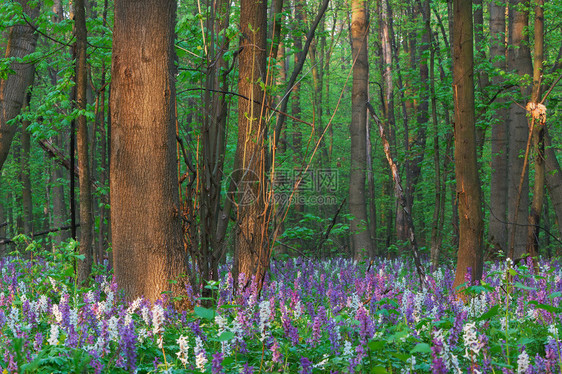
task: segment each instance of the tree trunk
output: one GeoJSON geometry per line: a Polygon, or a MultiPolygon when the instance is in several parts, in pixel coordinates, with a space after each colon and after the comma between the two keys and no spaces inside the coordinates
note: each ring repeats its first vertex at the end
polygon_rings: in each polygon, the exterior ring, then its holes
{"type": "MultiPolygon", "coordinates": [[[[507,207],[508,176],[507,121],[507,110],[504,106],[505,99],[499,97],[495,100],[498,106],[492,120],[491,139],[491,169],[489,230],[488,235],[489,241],[495,252],[502,251],[507,254],[508,244],[507,207]]],[[[492,1],[489,6],[490,22],[490,58],[495,68],[501,71],[506,70],[505,56],[506,52],[505,44],[506,38],[505,33],[506,21],[505,16],[506,6],[505,1],[492,1]]],[[[493,86],[499,87],[503,82],[501,75],[497,74],[491,78],[493,86]]]]}
{"type": "Polygon", "coordinates": [[[265,206],[265,190],[267,186],[264,179],[265,155],[265,124],[263,120],[265,113],[265,105],[260,105],[255,102],[264,102],[265,95],[260,84],[266,81],[266,24],[267,2],[263,0],[242,0],[240,14],[241,51],[239,57],[239,93],[250,100],[238,99],[238,138],[235,163],[236,174],[234,176],[238,186],[237,196],[239,196],[237,218],[235,258],[235,281],[239,275],[245,274],[245,281],[239,286],[244,288],[253,276],[261,284],[269,265],[269,248],[265,206]]]}
{"type": "MultiPolygon", "coordinates": [[[[11,143],[16,131],[17,126],[7,123],[16,117],[20,112],[25,99],[26,91],[32,84],[34,72],[34,67],[28,63],[22,63],[14,61],[9,67],[15,72],[6,78],[0,81],[0,171],[7,157],[11,143]]],[[[35,51],[37,39],[37,34],[35,34],[32,27],[23,21],[22,23],[11,27],[5,54],[6,59],[16,58],[16,60],[21,59],[35,51]]],[[[32,9],[26,0],[19,0],[17,1],[22,7],[26,18],[32,22],[38,17],[40,5],[35,5],[32,9]]]]}
{"type": "Polygon", "coordinates": [[[545,176],[546,186],[548,190],[553,209],[555,213],[557,224],[558,222],[559,238],[562,241],[562,170],[557,160],[555,151],[552,147],[549,135],[545,132],[545,176]]]}
{"type": "Polygon", "coordinates": [[[476,137],[474,113],[473,60],[473,44],[471,6],[471,2],[462,0],[453,0],[454,21],[453,46],[453,101],[455,105],[455,158],[457,189],[456,196],[458,200],[459,228],[460,233],[456,274],[453,286],[457,287],[465,282],[465,277],[469,268],[472,282],[480,280],[482,275],[483,258],[482,253],[482,243],[483,227],[480,184],[476,153],[476,137]]]}
{"type": "Polygon", "coordinates": [[[142,296],[153,302],[162,297],[162,292],[171,290],[174,296],[184,296],[186,283],[187,261],[183,246],[179,214],[179,203],[176,148],[175,113],[175,54],[174,50],[176,7],[176,0],[117,0],[115,4],[115,21],[113,38],[111,105],[111,164],[110,175],[111,223],[115,279],[129,301],[142,296]],[[169,280],[178,280],[171,284],[169,280]]]}
{"type": "MultiPolygon", "coordinates": [[[[522,156],[526,150],[529,131],[524,102],[516,97],[509,108],[508,141],[508,243],[509,252],[508,256],[514,259],[519,259],[526,252],[528,215],[529,215],[529,190],[528,169],[524,168],[525,161],[522,156]]],[[[508,69],[515,72],[521,77],[527,75],[531,76],[532,72],[530,52],[528,45],[529,41],[527,31],[529,14],[527,8],[527,2],[522,0],[510,0],[509,19],[509,32],[508,69]]],[[[531,95],[530,88],[526,83],[522,83],[519,92],[521,98],[527,99],[531,95]]]]}
{"type": "Polygon", "coordinates": [[[367,115],[368,89],[369,66],[367,48],[368,26],[367,14],[363,0],[351,0],[352,12],[351,26],[352,42],[353,78],[352,95],[352,120],[350,125],[351,143],[351,157],[349,196],[349,210],[352,217],[350,227],[354,257],[359,259],[372,253],[371,237],[368,222],[365,192],[366,168],[366,125],[368,120],[367,115]]]}
{"type": "MultiPolygon", "coordinates": [[[[77,119],[78,126],[77,141],[79,176],[80,200],[80,242],[79,251],[80,255],[84,256],[84,259],[78,262],[77,271],[77,278],[78,284],[86,283],[90,275],[93,261],[93,224],[92,197],[90,181],[90,173],[88,143],[89,144],[87,122],[85,114],[80,114],[77,119]]],[[[84,0],[75,0],[74,4],[75,10],[75,35],[76,39],[75,50],[75,78],[76,108],[83,113],[86,109],[87,103],[87,68],[86,64],[87,42],[87,35],[85,13],[84,0]]]]}
{"type": "Polygon", "coordinates": [[[533,88],[531,98],[531,103],[527,104],[527,107],[532,106],[536,109],[531,111],[531,129],[533,133],[533,146],[535,153],[534,171],[535,171],[533,191],[533,196],[529,218],[529,223],[527,243],[527,251],[531,257],[537,257],[539,246],[540,219],[543,210],[543,206],[545,183],[544,140],[546,113],[542,114],[541,92],[543,61],[544,27],[544,0],[536,0],[534,30],[534,56],[533,79],[533,88]]]}
{"type": "MultiPolygon", "coordinates": [[[[28,127],[30,124],[29,120],[24,120],[22,123],[21,144],[20,167],[20,174],[22,186],[22,203],[23,233],[29,237],[33,237],[33,209],[32,194],[30,160],[31,147],[30,138],[28,127]]],[[[26,96],[26,101],[25,106],[29,106],[31,95],[29,92],[26,96]]]]}

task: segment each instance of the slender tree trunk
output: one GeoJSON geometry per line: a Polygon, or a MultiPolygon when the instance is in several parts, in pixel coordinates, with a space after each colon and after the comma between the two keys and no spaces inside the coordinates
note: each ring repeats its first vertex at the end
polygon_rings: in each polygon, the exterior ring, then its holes
{"type": "Polygon", "coordinates": [[[349,212],[353,216],[350,226],[354,257],[358,259],[362,258],[364,253],[368,255],[372,252],[371,238],[367,214],[365,193],[366,163],[366,125],[368,120],[367,115],[368,89],[369,66],[367,49],[368,21],[364,0],[352,0],[351,4],[352,10],[351,28],[352,40],[353,79],[352,96],[352,120],[350,125],[351,141],[351,157],[349,199],[349,212]]]}
{"type": "Polygon", "coordinates": [[[553,209],[555,213],[557,224],[558,222],[559,237],[562,241],[562,170],[557,160],[555,151],[552,147],[549,135],[545,132],[545,176],[546,186],[548,190],[553,209]]]}
{"type": "MultiPolygon", "coordinates": [[[[77,121],[78,125],[77,142],[80,196],[80,245],[79,249],[80,255],[84,256],[83,260],[78,262],[77,273],[77,279],[79,284],[86,283],[90,275],[93,261],[93,224],[92,197],[90,179],[89,153],[88,146],[89,141],[88,136],[87,120],[85,114],[79,114],[77,121]]],[[[74,4],[75,10],[75,35],[76,39],[75,52],[76,63],[75,67],[76,93],[76,106],[79,111],[85,111],[87,104],[87,68],[86,64],[87,42],[87,35],[85,13],[84,0],[75,0],[74,4]]]]}
{"type": "MultiPolygon", "coordinates": [[[[528,214],[529,216],[529,191],[528,168],[524,168],[525,161],[523,157],[526,149],[529,131],[524,102],[516,97],[509,109],[508,140],[508,235],[509,258],[518,259],[526,252],[528,214]]],[[[529,15],[527,8],[527,2],[522,0],[510,0],[509,19],[509,31],[510,47],[508,51],[508,69],[517,73],[521,78],[525,75],[532,75],[531,61],[527,28],[529,15]]],[[[530,88],[526,83],[522,83],[519,92],[520,98],[527,98],[531,95],[530,88]]]]}
{"type": "Polygon", "coordinates": [[[264,179],[265,165],[265,124],[263,120],[265,113],[265,105],[260,105],[255,102],[264,102],[265,96],[260,83],[266,81],[266,24],[267,2],[263,0],[242,0],[240,14],[241,51],[239,57],[239,78],[238,85],[240,94],[250,99],[248,100],[238,99],[238,138],[235,165],[236,172],[235,178],[239,187],[237,193],[239,197],[237,217],[235,259],[235,281],[239,275],[245,274],[245,280],[239,285],[244,288],[254,275],[260,285],[269,266],[269,248],[265,206],[265,194],[266,184],[264,179]]]}
{"type": "MultiPolygon", "coordinates": [[[[183,247],[179,213],[179,202],[176,149],[175,104],[175,53],[174,49],[176,9],[176,0],[117,0],[115,4],[115,21],[113,37],[111,104],[111,153],[110,186],[112,234],[115,279],[129,301],[142,296],[153,302],[162,297],[163,291],[172,291],[173,296],[184,296],[186,291],[187,258],[183,247]]],[[[188,302],[184,299],[181,307],[186,307],[188,302]]]]}
{"type": "MultiPolygon", "coordinates": [[[[22,121],[21,146],[20,165],[20,174],[22,186],[22,203],[23,233],[29,237],[33,237],[33,209],[32,194],[30,160],[31,149],[30,134],[27,127],[30,125],[29,119],[22,121]]],[[[29,92],[26,96],[26,102],[25,106],[29,106],[31,95],[29,92]]]]}
{"type": "MultiPolygon", "coordinates": [[[[14,61],[9,68],[14,71],[14,74],[9,74],[7,78],[0,81],[0,171],[7,157],[11,143],[16,131],[17,127],[7,123],[16,117],[20,112],[25,99],[26,92],[33,82],[34,68],[30,63],[22,63],[14,61]]],[[[37,35],[31,26],[24,22],[11,27],[6,50],[5,57],[8,59],[14,58],[16,60],[22,59],[35,51],[37,39],[37,35]]],[[[26,18],[32,22],[36,19],[39,13],[39,4],[31,7],[26,0],[19,0],[17,1],[22,7],[26,18]]]]}
{"type": "MultiPolygon", "coordinates": [[[[507,127],[507,110],[504,106],[504,99],[500,97],[495,100],[499,107],[492,119],[491,140],[491,169],[490,192],[490,208],[488,238],[495,252],[502,251],[507,254],[508,232],[507,219],[508,175],[508,153],[507,144],[508,140],[507,127]]],[[[490,58],[495,68],[506,71],[506,62],[505,58],[506,52],[505,44],[506,40],[505,30],[506,26],[506,6],[505,1],[490,1],[489,11],[490,17],[490,58]]],[[[499,87],[503,82],[501,75],[497,74],[491,78],[493,86],[499,87]]]]}
{"type": "Polygon", "coordinates": [[[473,282],[481,279],[483,263],[482,246],[483,227],[480,184],[476,153],[476,137],[474,113],[473,58],[473,44],[471,6],[471,2],[462,0],[453,0],[454,21],[453,46],[453,99],[455,106],[455,158],[457,189],[456,196],[458,200],[459,228],[460,233],[456,274],[453,286],[457,287],[465,282],[465,276],[469,270],[473,282]]]}
{"type": "Polygon", "coordinates": [[[527,244],[527,250],[531,257],[536,257],[538,254],[539,244],[540,220],[543,210],[543,206],[545,183],[544,140],[544,136],[546,121],[546,113],[543,112],[544,107],[541,103],[541,92],[543,61],[544,29],[544,0],[536,0],[534,30],[534,56],[533,79],[533,88],[531,97],[531,101],[527,106],[528,111],[532,106],[531,115],[531,129],[533,132],[533,146],[535,153],[535,161],[534,165],[535,177],[533,191],[533,197],[531,205],[531,210],[529,218],[529,224],[527,244]]]}

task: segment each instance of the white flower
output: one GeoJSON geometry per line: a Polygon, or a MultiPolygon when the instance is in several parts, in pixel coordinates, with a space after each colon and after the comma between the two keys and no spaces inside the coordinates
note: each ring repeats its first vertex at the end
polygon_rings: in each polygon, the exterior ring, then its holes
{"type": "Polygon", "coordinates": [[[108,328],[109,340],[112,341],[118,341],[119,339],[119,332],[118,330],[119,318],[115,316],[113,316],[109,319],[108,324],[108,328]]]}
{"type": "Polygon", "coordinates": [[[518,362],[517,374],[521,374],[526,373],[528,369],[530,364],[529,359],[529,357],[525,350],[519,354],[517,364],[518,362]]]}
{"type": "Polygon", "coordinates": [[[551,324],[553,325],[549,325],[548,330],[548,334],[553,337],[556,338],[558,335],[558,330],[555,324],[551,324]]]}
{"type": "Polygon", "coordinates": [[[15,333],[16,333],[16,326],[19,325],[19,319],[20,321],[19,314],[19,310],[14,306],[12,306],[11,309],[10,313],[7,318],[7,323],[10,329],[15,333]]]}
{"type": "Polygon", "coordinates": [[[350,342],[346,340],[344,343],[344,346],[343,355],[348,357],[352,356],[352,346],[351,342],[350,342]]]}
{"type": "Polygon", "coordinates": [[[48,301],[46,296],[45,295],[41,295],[39,299],[35,305],[35,310],[37,313],[42,312],[46,312],[48,307],[48,301]]]}
{"type": "Polygon", "coordinates": [[[142,300],[139,296],[139,298],[135,299],[130,305],[127,310],[127,314],[131,315],[132,314],[137,310],[142,300]]]}
{"type": "Polygon", "coordinates": [[[195,353],[196,357],[196,366],[200,371],[204,371],[205,369],[205,365],[208,361],[205,355],[205,350],[203,346],[203,343],[200,337],[197,336],[196,339],[195,353]]]}
{"type": "Polygon", "coordinates": [[[59,325],[62,321],[62,314],[59,309],[59,305],[58,304],[54,304],[51,309],[52,313],[55,318],[56,321],[59,325]]]}
{"type": "Polygon", "coordinates": [[[482,343],[478,339],[476,334],[476,330],[475,323],[468,323],[462,327],[464,332],[463,336],[465,347],[465,357],[470,359],[471,355],[473,354],[477,356],[482,348],[482,343]],[[469,355],[469,351],[471,352],[469,355]]]}
{"type": "Polygon", "coordinates": [[[313,365],[313,367],[321,369],[323,369],[326,364],[328,363],[329,359],[328,353],[323,355],[323,360],[319,362],[318,363],[313,365]]]}
{"type": "Polygon", "coordinates": [[[71,325],[75,327],[78,325],[78,310],[75,308],[71,308],[70,311],[69,320],[71,325]]]}
{"type": "Polygon", "coordinates": [[[161,305],[155,304],[152,309],[152,316],[153,334],[157,334],[162,331],[162,325],[164,321],[164,310],[161,305]]]}
{"type": "Polygon", "coordinates": [[[259,324],[259,329],[261,334],[260,341],[263,341],[262,342],[266,339],[267,333],[267,329],[269,328],[270,324],[270,316],[271,314],[270,305],[269,301],[262,301],[259,305],[259,315],[260,319],[259,324]]]}
{"type": "Polygon", "coordinates": [[[58,345],[59,329],[58,325],[52,324],[51,326],[49,340],[48,338],[48,343],[51,345],[58,345]]]}
{"type": "Polygon", "coordinates": [[[141,314],[144,322],[148,325],[150,324],[150,310],[148,307],[144,306],[141,309],[141,314]]]}
{"type": "Polygon", "coordinates": [[[187,337],[182,335],[177,339],[177,343],[179,346],[179,350],[177,353],[178,359],[183,363],[181,364],[186,365],[188,361],[188,349],[189,351],[188,339],[187,337]]]}

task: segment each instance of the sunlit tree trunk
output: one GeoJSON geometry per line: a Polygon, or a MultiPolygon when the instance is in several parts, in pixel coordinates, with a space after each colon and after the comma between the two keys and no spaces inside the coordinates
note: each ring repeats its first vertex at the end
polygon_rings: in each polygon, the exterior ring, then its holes
{"type": "Polygon", "coordinates": [[[463,0],[453,0],[454,24],[453,43],[453,99],[455,106],[455,160],[459,219],[459,240],[456,275],[453,286],[456,287],[464,283],[469,267],[472,281],[480,280],[483,266],[482,243],[483,227],[480,184],[476,153],[476,137],[474,112],[473,60],[472,9],[471,2],[463,0]]]}
{"type": "MultiPolygon", "coordinates": [[[[235,165],[236,172],[234,176],[237,182],[238,209],[236,231],[236,245],[234,263],[236,276],[244,274],[246,282],[255,276],[260,285],[269,266],[269,248],[265,206],[265,194],[266,184],[264,179],[265,163],[264,137],[265,127],[263,120],[265,115],[264,94],[260,83],[266,82],[266,24],[267,1],[263,0],[241,0],[240,19],[241,51],[239,57],[239,79],[238,84],[239,94],[249,99],[238,99],[238,136],[235,165]]],[[[246,283],[239,284],[243,288],[246,283]]]]}
{"type": "MultiPolygon", "coordinates": [[[[33,80],[34,68],[31,64],[13,61],[9,68],[15,72],[7,76],[7,78],[0,81],[0,171],[7,157],[11,143],[18,127],[7,123],[12,120],[20,113],[25,97],[27,89],[31,86],[33,80]]],[[[5,56],[8,59],[21,59],[35,51],[37,39],[37,35],[34,31],[32,26],[22,22],[11,27],[7,44],[5,56]]],[[[39,5],[30,6],[26,0],[18,0],[17,2],[21,5],[25,14],[25,17],[32,22],[36,19],[39,13],[39,5]]]]}
{"type": "Polygon", "coordinates": [[[176,148],[175,104],[175,57],[174,44],[175,36],[176,0],[116,0],[115,5],[115,22],[113,36],[111,107],[111,158],[110,181],[112,237],[115,279],[129,301],[142,296],[153,302],[160,298],[163,292],[172,290],[173,296],[183,296],[185,292],[187,264],[182,238],[180,222],[176,148]]]}
{"type": "Polygon", "coordinates": [[[367,49],[368,21],[364,0],[352,0],[351,5],[352,10],[351,19],[352,49],[353,73],[352,100],[352,120],[350,125],[351,143],[351,157],[349,199],[349,212],[353,216],[350,226],[354,258],[359,259],[372,253],[370,230],[368,223],[365,185],[366,177],[366,125],[368,120],[367,115],[368,89],[369,66],[367,49]]]}

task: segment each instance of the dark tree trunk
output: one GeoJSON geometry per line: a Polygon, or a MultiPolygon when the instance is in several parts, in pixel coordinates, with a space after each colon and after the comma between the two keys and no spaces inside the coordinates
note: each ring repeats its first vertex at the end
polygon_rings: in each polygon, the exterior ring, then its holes
{"type": "Polygon", "coordinates": [[[543,109],[546,110],[541,102],[541,89],[543,69],[544,19],[544,0],[536,0],[534,30],[534,55],[533,78],[533,88],[531,97],[531,101],[527,106],[527,110],[531,109],[531,128],[533,139],[533,147],[535,152],[533,197],[531,205],[527,243],[527,251],[532,258],[538,255],[539,246],[540,220],[543,210],[543,205],[545,185],[544,135],[546,122],[546,112],[543,116],[543,109]]]}
{"type": "MultiPolygon", "coordinates": [[[[530,86],[522,82],[519,92],[519,98],[515,98],[509,109],[508,139],[508,224],[508,256],[514,259],[519,259],[526,252],[528,215],[529,215],[529,190],[528,169],[524,167],[525,160],[522,156],[526,150],[529,131],[525,107],[526,101],[531,93],[530,86]]],[[[532,76],[531,61],[527,28],[529,15],[526,1],[520,0],[510,0],[509,19],[509,31],[508,68],[516,73],[521,77],[525,75],[532,76]]]]}
{"type": "Polygon", "coordinates": [[[179,202],[176,147],[175,112],[175,54],[174,50],[176,7],[176,0],[117,0],[115,4],[115,21],[113,39],[111,100],[111,155],[110,186],[112,234],[115,279],[129,301],[142,296],[153,302],[162,297],[162,292],[171,290],[174,296],[184,296],[185,292],[187,268],[186,254],[183,247],[179,213],[179,202]],[[179,281],[171,284],[170,279],[179,281]]]}
{"type": "MultiPolygon", "coordinates": [[[[80,244],[79,251],[80,255],[85,256],[83,260],[78,262],[77,271],[77,280],[79,284],[85,283],[88,279],[90,275],[93,261],[93,224],[92,197],[90,179],[89,154],[88,145],[89,144],[87,122],[85,114],[80,114],[77,119],[78,127],[77,138],[77,145],[79,176],[80,198],[80,244]]],[[[86,64],[87,42],[87,35],[84,2],[84,0],[75,0],[75,35],[76,39],[75,50],[75,78],[76,108],[80,111],[85,112],[87,104],[87,68],[86,64]]]]}
{"type": "MultiPolygon", "coordinates": [[[[505,100],[497,97],[496,102],[499,106],[492,120],[491,139],[491,167],[490,200],[489,230],[488,235],[489,241],[495,252],[502,251],[506,254],[508,249],[507,226],[508,169],[507,128],[507,110],[503,105],[505,100]]],[[[506,70],[505,56],[506,52],[505,44],[506,38],[505,33],[506,21],[505,16],[506,6],[505,1],[492,1],[489,8],[490,20],[490,58],[497,69],[506,70]]],[[[498,87],[502,84],[503,80],[499,74],[491,78],[493,85],[498,87]]]]}

